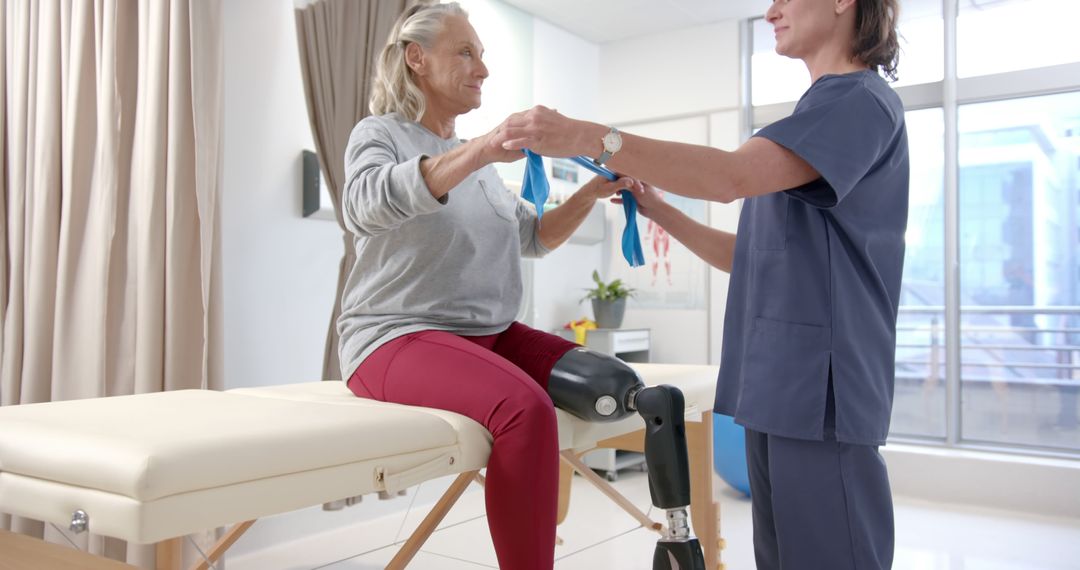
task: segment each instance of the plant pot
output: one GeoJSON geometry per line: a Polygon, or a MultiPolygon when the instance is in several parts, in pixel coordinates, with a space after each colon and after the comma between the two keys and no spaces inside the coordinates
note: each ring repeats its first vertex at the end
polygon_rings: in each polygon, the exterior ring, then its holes
{"type": "Polygon", "coordinates": [[[592,303],[595,320],[599,328],[612,329],[619,328],[622,323],[626,306],[626,297],[613,301],[604,301],[597,299],[592,299],[592,303]]]}

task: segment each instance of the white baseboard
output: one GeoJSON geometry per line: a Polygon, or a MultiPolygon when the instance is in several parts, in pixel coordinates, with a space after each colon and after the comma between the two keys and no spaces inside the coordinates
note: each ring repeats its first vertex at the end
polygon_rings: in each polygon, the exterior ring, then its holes
{"type": "Polygon", "coordinates": [[[1080,518],[1080,461],[1062,459],[1018,456],[978,451],[947,449],[905,444],[890,444],[880,448],[889,468],[893,495],[944,503],[959,504],[1053,516],[1080,518]]]}
{"type": "MultiPolygon", "coordinates": [[[[890,444],[880,448],[889,468],[893,494],[898,497],[939,504],[959,505],[1048,516],[1080,519],[1080,461],[1020,456],[904,444],[890,444]]],[[[288,566],[287,562],[294,562],[296,567],[312,563],[310,552],[318,552],[319,563],[329,563],[359,552],[394,544],[408,535],[453,479],[449,477],[424,483],[418,499],[402,497],[389,501],[376,501],[371,495],[360,505],[337,512],[324,512],[316,507],[261,519],[229,554],[229,568],[245,570],[288,566]],[[413,512],[408,523],[402,526],[402,517],[411,503],[413,512]]],[[[476,498],[476,512],[453,510],[450,518],[482,515],[482,500],[476,498]]],[[[482,494],[479,488],[471,487],[468,492],[482,494]]]]}

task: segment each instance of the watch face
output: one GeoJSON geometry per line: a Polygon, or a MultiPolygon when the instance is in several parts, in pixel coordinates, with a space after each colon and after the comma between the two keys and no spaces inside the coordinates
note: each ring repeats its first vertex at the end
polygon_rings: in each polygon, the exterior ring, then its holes
{"type": "Polygon", "coordinates": [[[613,153],[619,151],[621,148],[622,140],[618,133],[614,132],[608,132],[603,138],[603,143],[606,151],[613,153]]]}

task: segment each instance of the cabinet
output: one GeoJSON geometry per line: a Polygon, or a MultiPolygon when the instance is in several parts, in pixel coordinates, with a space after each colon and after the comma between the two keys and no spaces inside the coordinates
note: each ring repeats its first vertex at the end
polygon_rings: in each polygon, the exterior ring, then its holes
{"type": "MultiPolygon", "coordinates": [[[[649,361],[650,339],[650,329],[597,329],[588,331],[585,346],[595,351],[613,355],[626,362],[644,363],[649,361]]],[[[583,455],[583,462],[592,469],[602,471],[609,481],[616,481],[619,470],[637,466],[644,468],[644,455],[638,452],[609,449],[598,449],[583,455]]],[[[561,336],[570,340],[574,339],[573,331],[565,330],[558,331],[561,336]]]]}

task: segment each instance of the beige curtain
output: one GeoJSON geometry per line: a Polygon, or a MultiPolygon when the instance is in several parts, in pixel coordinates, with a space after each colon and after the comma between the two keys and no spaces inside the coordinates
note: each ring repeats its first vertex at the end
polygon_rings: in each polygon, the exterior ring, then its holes
{"type": "Polygon", "coordinates": [[[336,322],[340,314],[342,292],[348,272],[356,261],[351,234],[345,228],[340,207],[344,181],[344,152],[352,128],[369,113],[370,79],[374,71],[375,62],[396,20],[411,2],[407,0],[319,0],[296,10],[297,34],[309,117],[322,173],[334,203],[335,214],[342,231],[344,254],[339,267],[339,278],[327,336],[323,367],[323,380],[337,380],[341,377],[338,353],[338,337],[336,322]]]}
{"type": "MultiPolygon", "coordinates": [[[[222,388],[219,200],[221,172],[222,76],[221,0],[1,0],[2,114],[3,199],[0,203],[0,268],[0,405],[7,405],[189,388],[222,388]]],[[[144,566],[152,564],[150,548],[127,548],[117,540],[81,535],[83,548],[144,566]]],[[[0,516],[0,526],[65,543],[64,539],[38,522],[0,516]]]]}

